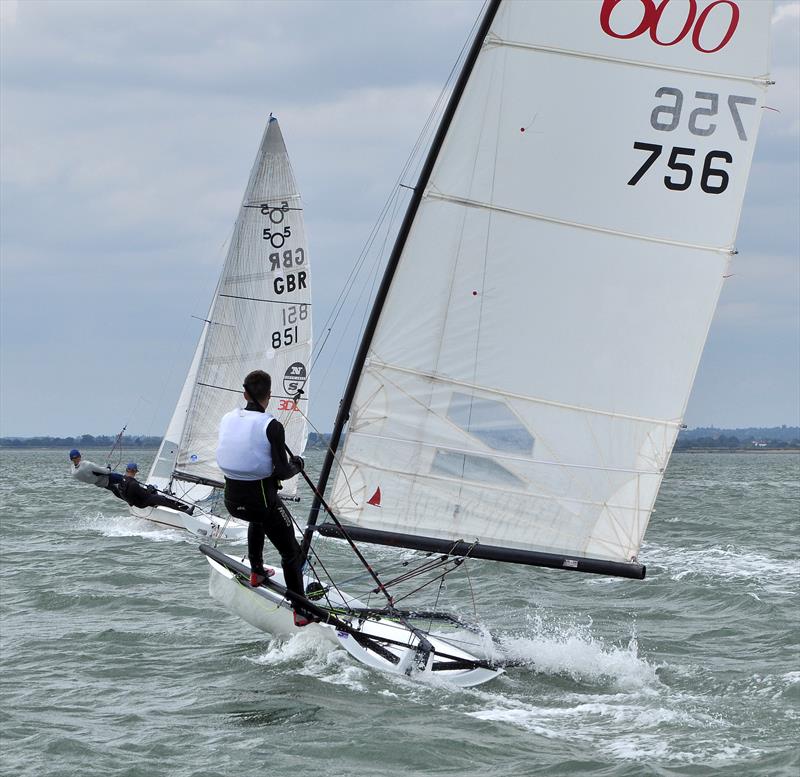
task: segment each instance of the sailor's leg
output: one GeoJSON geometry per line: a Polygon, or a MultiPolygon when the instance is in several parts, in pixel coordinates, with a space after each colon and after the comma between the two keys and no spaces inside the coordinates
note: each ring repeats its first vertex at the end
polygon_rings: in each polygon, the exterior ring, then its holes
{"type": "Polygon", "coordinates": [[[287,588],[300,595],[305,595],[303,586],[301,560],[301,549],[295,537],[291,521],[287,524],[286,519],[276,510],[272,510],[269,521],[265,525],[266,534],[270,541],[280,553],[282,567],[287,588]]]}
{"type": "Polygon", "coordinates": [[[109,481],[104,487],[105,489],[110,491],[114,496],[122,500],[127,502],[124,496],[120,493],[119,486],[118,482],[109,481]]]}
{"type": "Polygon", "coordinates": [[[156,493],[148,495],[147,500],[147,506],[164,506],[178,511],[189,512],[191,510],[190,506],[179,501],[161,494],[156,493]]]}
{"type": "Polygon", "coordinates": [[[269,518],[269,512],[260,481],[238,481],[226,479],[225,496],[225,507],[232,517],[248,522],[248,554],[251,571],[264,573],[263,559],[263,551],[265,536],[265,529],[264,522],[269,518]]]}
{"type": "Polygon", "coordinates": [[[248,554],[251,570],[255,572],[263,572],[264,568],[263,557],[263,551],[265,539],[265,532],[263,523],[258,520],[249,520],[247,537],[248,541],[248,554]]]}

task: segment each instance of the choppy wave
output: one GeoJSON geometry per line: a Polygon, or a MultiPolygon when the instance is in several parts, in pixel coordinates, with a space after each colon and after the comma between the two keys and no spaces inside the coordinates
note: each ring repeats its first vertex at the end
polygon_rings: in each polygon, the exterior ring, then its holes
{"type": "Polygon", "coordinates": [[[744,582],[755,584],[759,587],[781,593],[796,591],[800,578],[800,564],[791,559],[783,559],[731,545],[694,549],[648,544],[645,550],[648,561],[648,573],[652,578],[663,572],[673,581],[695,581],[710,584],[721,581],[744,582]]]}

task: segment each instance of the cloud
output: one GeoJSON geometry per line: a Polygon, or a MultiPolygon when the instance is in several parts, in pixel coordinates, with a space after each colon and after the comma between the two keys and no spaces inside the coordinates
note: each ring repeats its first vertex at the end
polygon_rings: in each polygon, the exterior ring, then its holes
{"type": "MultiPolygon", "coordinates": [[[[196,2],[0,2],[0,152],[3,379],[2,434],[109,432],[142,395],[157,409],[154,424],[128,427],[159,434],[171,410],[200,329],[191,316],[205,314],[263,126],[271,110],[279,117],[303,198],[315,280],[315,323],[324,323],[478,15],[482,2],[258,2],[227,0],[196,2]],[[28,378],[31,363],[53,365],[76,392],[70,397],[40,398],[28,378]],[[35,416],[23,411],[32,401],[41,409],[35,416]]],[[[781,112],[765,111],[737,247],[742,251],[724,293],[710,353],[726,354],[727,344],[750,328],[748,348],[765,351],[791,316],[792,290],[791,257],[797,253],[798,3],[778,4],[773,19],[775,84],[768,101],[781,112]]],[[[317,424],[329,429],[354,346],[351,334],[337,348],[331,340],[321,366],[330,376],[312,413],[317,424]]],[[[742,419],[763,400],[755,395],[741,398],[742,419]]],[[[343,313],[360,323],[363,306],[343,313]]],[[[712,381],[702,379],[700,392],[715,392],[712,381]]],[[[372,277],[366,277],[363,298],[372,289],[372,277]]]]}

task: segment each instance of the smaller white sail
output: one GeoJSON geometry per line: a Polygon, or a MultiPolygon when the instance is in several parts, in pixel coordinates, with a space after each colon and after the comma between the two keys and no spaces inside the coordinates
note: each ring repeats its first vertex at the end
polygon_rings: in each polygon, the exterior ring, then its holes
{"type": "MultiPolygon", "coordinates": [[[[195,500],[214,483],[224,480],[215,460],[219,423],[224,414],[244,404],[242,382],[251,370],[265,369],[272,377],[272,398],[267,409],[284,425],[288,447],[297,455],[304,451],[307,436],[306,411],[309,393],[308,374],[312,337],[309,263],[300,196],[277,119],[270,117],[256,156],[211,307],[185,383],[150,476],[155,485],[173,480],[173,490],[180,495],[188,489],[195,500]],[[188,478],[193,483],[180,486],[181,479],[188,478]]],[[[296,478],[285,485],[285,493],[294,493],[296,478]]]]}

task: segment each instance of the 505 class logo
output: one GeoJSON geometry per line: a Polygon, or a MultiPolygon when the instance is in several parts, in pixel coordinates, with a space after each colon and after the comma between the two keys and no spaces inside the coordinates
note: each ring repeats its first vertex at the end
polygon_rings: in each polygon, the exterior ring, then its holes
{"type": "MultiPolygon", "coordinates": [[[[725,47],[733,37],[739,22],[740,10],[735,0],[714,0],[699,11],[697,0],[638,0],[641,11],[641,17],[637,26],[631,30],[620,29],[623,13],[615,10],[623,0],[603,0],[600,15],[600,27],[609,36],[620,39],[631,39],[647,33],[655,44],[666,47],[678,44],[690,35],[691,44],[697,51],[708,54],[714,53],[725,47]],[[658,30],[668,26],[672,29],[677,29],[676,21],[684,20],[681,29],[672,39],[663,39],[658,30]],[[702,32],[710,20],[712,31],[718,30],[722,37],[718,40],[709,40],[709,35],[702,32]],[[662,24],[662,19],[669,8],[669,13],[662,24]],[[687,16],[683,19],[683,8],[687,16]]],[[[630,0],[625,6],[631,8],[630,0]]]]}

